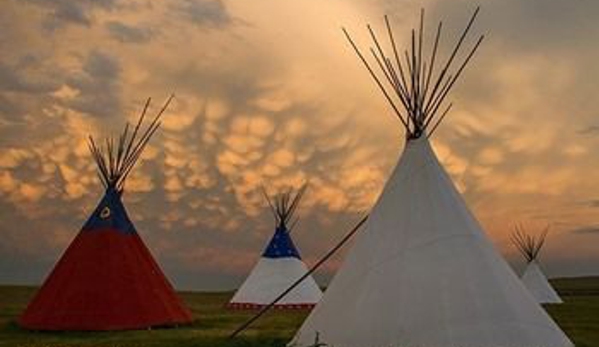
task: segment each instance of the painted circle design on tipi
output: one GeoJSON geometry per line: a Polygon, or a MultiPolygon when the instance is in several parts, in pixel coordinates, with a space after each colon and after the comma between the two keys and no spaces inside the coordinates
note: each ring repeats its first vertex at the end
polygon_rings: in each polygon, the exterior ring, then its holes
{"type": "Polygon", "coordinates": [[[100,217],[103,219],[108,219],[111,215],[111,211],[109,207],[107,206],[106,206],[101,210],[100,215],[100,217]]]}

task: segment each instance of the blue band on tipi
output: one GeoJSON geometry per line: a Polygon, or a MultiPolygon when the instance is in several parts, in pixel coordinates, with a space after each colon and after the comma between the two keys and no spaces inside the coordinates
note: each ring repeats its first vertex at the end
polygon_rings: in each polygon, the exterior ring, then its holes
{"type": "Polygon", "coordinates": [[[98,205],[93,213],[84,225],[83,227],[83,231],[93,231],[99,229],[112,229],[127,234],[134,234],[136,231],[128,216],[124,206],[122,203],[120,195],[114,188],[108,188],[103,198],[98,205]]]}
{"type": "Polygon", "coordinates": [[[277,228],[274,234],[267,247],[261,256],[268,258],[286,258],[293,257],[301,259],[300,255],[295,246],[289,234],[286,229],[282,228],[277,228]]]}

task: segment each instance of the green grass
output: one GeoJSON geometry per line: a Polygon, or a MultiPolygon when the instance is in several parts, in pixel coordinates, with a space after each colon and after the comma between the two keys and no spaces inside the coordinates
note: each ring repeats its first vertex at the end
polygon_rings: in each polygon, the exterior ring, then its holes
{"type": "Polygon", "coordinates": [[[554,319],[573,341],[577,347],[599,347],[599,277],[588,277],[584,278],[559,279],[552,281],[553,286],[560,294],[565,303],[561,305],[548,305],[547,310],[554,319]]]}
{"type": "MultiPolygon", "coordinates": [[[[238,338],[229,341],[227,335],[251,316],[252,312],[227,310],[223,308],[232,293],[181,293],[182,297],[193,312],[195,320],[191,325],[178,328],[117,332],[32,332],[19,328],[15,321],[35,292],[35,287],[0,286],[0,347],[9,346],[65,347],[80,346],[157,347],[202,346],[210,347],[283,346],[288,342],[307,314],[306,310],[289,312],[275,311],[268,314],[238,338]]],[[[593,278],[561,279],[554,281],[555,286],[565,300],[565,304],[548,306],[547,310],[572,339],[578,347],[599,347],[599,277],[593,278]]]]}
{"type": "Polygon", "coordinates": [[[252,316],[253,311],[235,311],[223,309],[233,293],[193,293],[185,292],[179,293],[193,313],[194,321],[191,325],[174,328],[148,330],[113,332],[34,332],[21,329],[15,321],[37,289],[32,287],[0,286],[0,346],[35,346],[39,347],[95,346],[144,347],[164,346],[169,347],[188,346],[207,347],[284,346],[309,312],[303,310],[290,312],[273,312],[268,314],[238,338],[231,340],[227,338],[228,334],[252,316]]]}

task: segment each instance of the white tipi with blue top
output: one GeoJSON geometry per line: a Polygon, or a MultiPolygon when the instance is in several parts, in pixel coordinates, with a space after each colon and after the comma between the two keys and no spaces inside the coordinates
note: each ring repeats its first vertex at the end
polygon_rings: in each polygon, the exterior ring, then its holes
{"type": "MultiPolygon", "coordinates": [[[[259,260],[248,277],[232,298],[228,306],[237,309],[255,309],[267,305],[299,278],[307,272],[307,268],[301,259],[300,255],[291,238],[290,233],[297,220],[291,221],[305,191],[305,185],[295,194],[290,190],[275,197],[274,204],[265,192],[265,196],[276,219],[276,227],[275,232],[259,260]]],[[[309,277],[276,304],[274,308],[286,309],[311,308],[321,299],[322,292],[312,277],[309,277]]]]}

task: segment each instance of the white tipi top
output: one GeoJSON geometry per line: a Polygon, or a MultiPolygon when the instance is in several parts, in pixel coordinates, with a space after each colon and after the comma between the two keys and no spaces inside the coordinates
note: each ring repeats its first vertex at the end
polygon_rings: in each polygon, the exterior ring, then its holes
{"type": "Polygon", "coordinates": [[[537,261],[533,260],[532,262],[528,263],[527,267],[521,278],[524,284],[539,303],[551,303],[558,304],[563,302],[559,296],[552,287],[543,273],[537,261]]]}
{"type": "Polygon", "coordinates": [[[528,292],[487,238],[437,159],[424,134],[420,139],[408,141],[403,154],[372,211],[365,227],[357,236],[353,247],[319,303],[298,331],[290,345],[307,346],[313,344],[318,333],[320,342],[337,347],[564,347],[573,345],[567,337],[528,292]]]}

